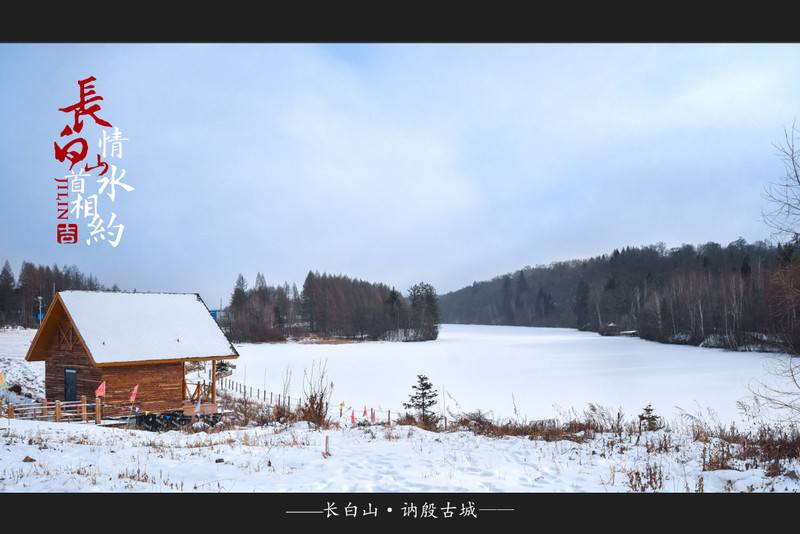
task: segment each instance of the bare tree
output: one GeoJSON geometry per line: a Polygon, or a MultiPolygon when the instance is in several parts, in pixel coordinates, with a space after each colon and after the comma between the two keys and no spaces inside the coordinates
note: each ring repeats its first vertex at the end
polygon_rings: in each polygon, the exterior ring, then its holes
{"type": "Polygon", "coordinates": [[[770,412],[762,415],[775,418],[780,422],[796,424],[800,421],[800,370],[795,357],[788,355],[777,355],[768,369],[769,373],[776,381],[768,384],[761,381],[757,382],[757,386],[749,388],[755,401],[755,408],[760,411],[765,408],[770,412]]]}
{"type": "Polygon", "coordinates": [[[784,165],[785,172],[778,182],[771,184],[765,189],[764,198],[769,202],[770,210],[761,212],[766,223],[773,229],[773,238],[786,245],[777,245],[781,256],[778,267],[771,272],[769,278],[769,300],[778,325],[778,335],[783,339],[788,352],[795,354],[798,347],[795,339],[800,333],[798,329],[798,318],[800,310],[800,301],[798,291],[800,287],[800,264],[798,259],[791,259],[800,242],[800,147],[800,129],[793,123],[791,129],[784,129],[784,144],[775,146],[784,165]]]}
{"type": "Polygon", "coordinates": [[[800,421],[800,365],[797,361],[797,321],[800,308],[800,260],[791,260],[791,252],[800,242],[800,151],[797,147],[800,134],[795,122],[790,130],[784,129],[784,145],[775,145],[786,171],[780,181],[767,187],[764,196],[771,206],[771,210],[763,213],[764,220],[774,231],[773,237],[788,244],[785,248],[779,246],[779,250],[789,251],[769,278],[770,298],[774,312],[782,318],[783,326],[777,333],[783,338],[788,355],[779,355],[769,373],[779,381],[779,385],[761,383],[752,392],[757,405],[764,405],[777,412],[786,414],[783,419],[790,422],[800,421]]]}
{"type": "Polygon", "coordinates": [[[778,151],[778,155],[784,164],[785,172],[779,181],[766,187],[763,197],[769,202],[771,209],[762,213],[764,220],[774,231],[774,236],[779,241],[796,242],[800,236],[800,149],[797,145],[800,140],[800,131],[794,122],[790,130],[784,129],[784,145],[774,145],[778,151]]]}

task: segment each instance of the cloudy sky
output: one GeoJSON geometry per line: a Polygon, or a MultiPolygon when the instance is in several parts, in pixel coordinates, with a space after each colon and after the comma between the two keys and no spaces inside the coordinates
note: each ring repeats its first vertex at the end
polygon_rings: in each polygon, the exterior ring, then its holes
{"type": "Polygon", "coordinates": [[[771,238],[762,216],[764,188],[784,173],[775,148],[800,111],[800,45],[789,44],[0,44],[2,186],[0,190],[0,263],[8,259],[16,275],[23,260],[45,265],[75,265],[107,286],[140,291],[199,292],[211,308],[227,304],[238,273],[252,284],[260,271],[269,284],[301,284],[309,270],[384,283],[405,292],[414,282],[427,281],[441,294],[527,266],[595,256],[626,246],[728,243],[741,237],[750,243],[771,238]],[[57,243],[57,178],[71,177],[87,163],[97,163],[102,137],[116,130],[122,138],[122,157],[106,155],[102,161],[116,166],[116,194],[95,168],[84,179],[84,195],[98,194],[95,211],[109,226],[106,240],[93,241],[88,213],[71,210],[69,223],[79,225],[78,244],[57,243]],[[97,116],[113,126],[107,129],[85,114],[83,131],[60,135],[75,115],[58,110],[79,102],[79,81],[91,77],[99,100],[97,116]],[[55,158],[54,142],[62,146],[79,137],[88,142],[87,159],[73,167],[55,158]]]}

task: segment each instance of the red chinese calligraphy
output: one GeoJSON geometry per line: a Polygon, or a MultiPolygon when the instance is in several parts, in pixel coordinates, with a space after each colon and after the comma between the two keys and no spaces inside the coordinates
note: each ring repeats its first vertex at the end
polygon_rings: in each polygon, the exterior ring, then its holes
{"type": "MultiPolygon", "coordinates": [[[[73,125],[66,125],[59,135],[65,137],[76,133],[80,133],[83,127],[83,121],[81,117],[85,115],[92,117],[96,123],[102,126],[111,127],[110,123],[100,118],[96,114],[101,108],[96,102],[104,99],[97,95],[91,82],[97,80],[91,75],[88,79],[79,80],[80,91],[79,102],[58,110],[67,113],[74,113],[73,125]]],[[[63,163],[66,159],[71,162],[70,170],[79,162],[85,158],[88,152],[88,145],[85,139],[77,138],[72,140],[63,147],[54,142],[55,158],[63,163]],[[78,144],[78,150],[69,150],[72,146],[78,144]]]]}
{"type": "Polygon", "coordinates": [[[85,139],[78,138],[71,141],[63,147],[61,147],[54,141],[55,157],[58,161],[64,162],[66,158],[71,162],[70,169],[71,171],[75,164],[81,161],[86,157],[88,150],[88,145],[85,139]],[[69,150],[70,147],[76,143],[80,145],[80,151],[69,150]]]}
{"type": "MultiPolygon", "coordinates": [[[[77,133],[81,131],[83,126],[82,115],[90,115],[98,125],[112,128],[111,124],[95,115],[100,109],[99,104],[93,104],[87,107],[86,105],[104,99],[99,96],[95,96],[94,85],[90,85],[89,82],[93,82],[97,79],[92,76],[84,80],[79,80],[80,92],[80,99],[77,103],[59,110],[67,113],[74,112],[74,120],[72,130],[77,133]]],[[[68,135],[72,133],[67,126],[61,135],[68,135]]]]}
{"type": "Polygon", "coordinates": [[[97,165],[91,167],[87,164],[83,169],[87,172],[101,167],[104,169],[98,175],[102,175],[106,173],[108,169],[109,164],[105,162],[101,161],[99,153],[97,155],[97,165]]]}

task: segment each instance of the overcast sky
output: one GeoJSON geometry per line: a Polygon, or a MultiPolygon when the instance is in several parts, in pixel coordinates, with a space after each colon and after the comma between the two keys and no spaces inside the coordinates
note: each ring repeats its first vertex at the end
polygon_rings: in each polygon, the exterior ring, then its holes
{"type": "Polygon", "coordinates": [[[0,263],[8,259],[16,276],[23,260],[45,265],[75,265],[108,287],[115,283],[125,290],[199,292],[211,309],[227,304],[239,272],[251,285],[260,271],[269,284],[301,284],[310,270],[387,284],[405,292],[414,282],[429,282],[442,294],[525,267],[596,256],[627,246],[696,244],[768,240],[771,232],[761,218],[764,188],[784,173],[775,148],[800,111],[800,46],[771,44],[0,44],[2,186],[0,190],[0,263]],[[97,213],[107,222],[114,212],[119,241],[91,241],[86,213],[71,212],[69,223],[79,224],[78,244],[57,243],[57,179],[71,175],[69,161],[57,161],[54,148],[82,136],[88,143],[88,157],[72,169],[97,161],[100,138],[116,128],[122,137],[122,157],[105,157],[120,177],[113,202],[96,169],[85,180],[85,194],[98,193],[97,213]],[[86,114],[82,132],[60,136],[75,116],[58,110],[79,102],[79,81],[91,76],[101,109],[96,115],[114,127],[102,127],[86,114]]]}

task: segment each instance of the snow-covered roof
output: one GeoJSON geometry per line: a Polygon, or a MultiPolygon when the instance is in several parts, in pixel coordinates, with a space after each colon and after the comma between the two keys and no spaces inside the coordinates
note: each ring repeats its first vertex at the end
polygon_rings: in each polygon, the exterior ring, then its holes
{"type": "Polygon", "coordinates": [[[198,294],[105,292],[83,291],[61,291],[58,295],[94,362],[99,365],[106,364],[160,360],[177,360],[239,357],[237,352],[222,332],[203,301],[198,294]]]}

